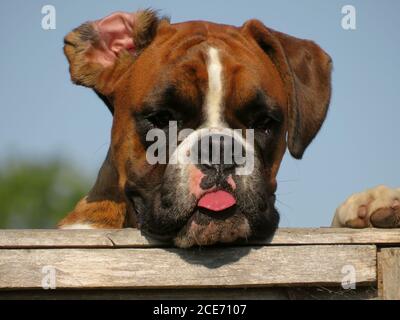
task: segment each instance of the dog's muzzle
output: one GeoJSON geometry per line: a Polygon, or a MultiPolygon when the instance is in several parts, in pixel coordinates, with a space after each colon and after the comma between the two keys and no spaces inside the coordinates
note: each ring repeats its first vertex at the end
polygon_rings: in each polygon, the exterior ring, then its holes
{"type": "Polygon", "coordinates": [[[186,137],[175,149],[161,179],[160,185],[155,190],[140,190],[145,181],[133,183],[128,194],[138,215],[141,229],[152,236],[173,239],[176,245],[183,247],[189,247],[195,245],[208,245],[216,243],[228,243],[240,239],[247,239],[251,237],[270,236],[276,228],[279,220],[279,216],[274,206],[275,199],[274,195],[268,194],[263,175],[263,164],[257,156],[253,143],[239,134],[228,130],[208,132],[204,130],[197,130],[186,137]]]}

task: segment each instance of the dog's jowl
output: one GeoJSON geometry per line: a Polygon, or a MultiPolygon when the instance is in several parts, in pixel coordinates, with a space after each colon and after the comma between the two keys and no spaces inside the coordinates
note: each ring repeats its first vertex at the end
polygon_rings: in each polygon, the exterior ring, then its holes
{"type": "Polygon", "coordinates": [[[85,23],[66,35],[64,50],[69,62],[72,81],[93,89],[105,103],[113,115],[111,142],[107,157],[91,191],[59,225],[63,228],[110,228],[137,227],[150,236],[173,241],[179,247],[233,242],[238,239],[272,236],[278,225],[279,215],[275,207],[276,176],[283,156],[287,147],[293,157],[300,159],[308,146],[318,132],[326,116],[330,98],[331,58],[313,41],[299,39],[270,29],[257,20],[251,20],[238,27],[201,21],[192,21],[174,24],[150,10],[131,13],[118,12],[99,20],[85,23]],[[171,125],[176,127],[175,147],[171,147],[171,125]],[[152,155],[167,161],[149,161],[152,155]],[[164,140],[150,138],[164,135],[164,140]],[[164,151],[166,157],[159,157],[164,151]]]}

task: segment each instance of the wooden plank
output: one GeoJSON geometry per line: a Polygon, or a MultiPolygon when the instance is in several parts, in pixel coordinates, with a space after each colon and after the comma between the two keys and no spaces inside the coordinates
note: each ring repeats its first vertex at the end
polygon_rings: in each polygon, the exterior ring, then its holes
{"type": "Polygon", "coordinates": [[[378,284],[379,298],[387,300],[400,300],[400,248],[382,248],[378,254],[378,284]]]}
{"type": "MultiPolygon", "coordinates": [[[[280,228],[270,243],[275,245],[296,244],[302,245],[303,244],[400,244],[400,229],[390,229],[368,228],[363,229],[341,228],[280,228]]],[[[265,244],[268,242],[264,241],[259,244],[265,244]]]]}
{"type": "MultiPolygon", "coordinates": [[[[172,247],[171,243],[165,243],[152,239],[147,238],[141,234],[139,230],[135,229],[120,229],[118,230],[0,230],[0,248],[81,248],[96,247],[100,248],[123,247],[141,248],[148,247],[172,247]]],[[[280,228],[272,239],[244,242],[240,245],[283,245],[334,244],[400,244],[400,229],[376,229],[372,228],[362,229],[332,228],[280,228]]]]}
{"type": "Polygon", "coordinates": [[[356,290],[346,290],[339,287],[297,287],[239,288],[185,289],[126,289],[114,290],[108,289],[86,290],[28,290],[0,291],[0,300],[36,300],[40,299],[51,300],[57,300],[59,299],[68,300],[72,299],[77,300],[105,299],[110,300],[132,300],[155,299],[169,300],[173,299],[194,300],[216,300],[245,300],[249,299],[254,300],[299,300],[321,300],[346,299],[344,300],[377,299],[377,291],[375,287],[371,286],[358,287],[356,290]]]}
{"type": "Polygon", "coordinates": [[[314,245],[312,246],[283,246],[206,248],[189,250],[173,249],[86,249],[16,249],[0,250],[0,289],[33,289],[42,287],[43,271],[44,266],[54,267],[56,271],[56,285],[58,289],[75,288],[83,289],[104,288],[191,288],[214,287],[247,287],[281,285],[299,286],[304,285],[340,285],[343,279],[342,268],[346,265],[352,265],[356,271],[357,286],[376,282],[376,247],[372,245],[314,245]]]}
{"type": "Polygon", "coordinates": [[[26,229],[22,230],[0,230],[0,248],[77,248],[85,248],[92,247],[101,248],[124,247],[150,247],[171,246],[171,244],[165,243],[155,240],[143,236],[139,230],[127,228],[128,229],[116,229],[108,230],[104,229],[94,230],[70,230],[44,229],[46,230],[34,229],[30,230],[26,229]]]}

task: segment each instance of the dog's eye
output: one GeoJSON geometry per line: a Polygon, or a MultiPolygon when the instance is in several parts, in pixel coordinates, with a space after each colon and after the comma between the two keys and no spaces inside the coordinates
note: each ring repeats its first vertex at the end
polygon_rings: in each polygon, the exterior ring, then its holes
{"type": "Polygon", "coordinates": [[[147,117],[148,121],[150,121],[155,127],[160,128],[164,128],[168,126],[169,122],[173,120],[173,116],[172,115],[169,111],[165,110],[161,110],[163,111],[159,111],[152,114],[147,117]]]}
{"type": "Polygon", "coordinates": [[[252,127],[255,129],[263,130],[264,131],[268,134],[270,133],[272,125],[273,125],[273,119],[272,119],[269,117],[263,117],[259,119],[258,119],[254,122],[252,127]]]}

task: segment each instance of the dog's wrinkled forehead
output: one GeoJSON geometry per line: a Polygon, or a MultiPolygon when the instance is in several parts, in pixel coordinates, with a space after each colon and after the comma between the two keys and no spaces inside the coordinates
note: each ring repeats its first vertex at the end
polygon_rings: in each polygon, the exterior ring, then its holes
{"type": "Polygon", "coordinates": [[[226,125],[224,118],[224,99],[226,95],[224,88],[224,82],[226,77],[220,55],[220,50],[205,43],[198,48],[199,54],[194,55],[187,52],[182,58],[184,62],[173,63],[164,67],[165,71],[160,76],[158,80],[151,88],[141,104],[142,112],[149,112],[158,110],[164,108],[168,108],[188,117],[196,118],[198,123],[193,123],[194,127],[199,125],[218,128],[226,125]]]}
{"type": "MultiPolygon", "coordinates": [[[[275,68],[268,58],[261,62],[248,57],[244,48],[237,48],[234,55],[232,45],[227,39],[199,40],[199,36],[195,34],[195,41],[188,45],[186,40],[180,39],[174,46],[180,53],[179,57],[164,52],[162,47],[153,52],[150,47],[140,58],[140,68],[134,69],[131,79],[137,79],[135,72],[143,72],[144,66],[157,68],[155,61],[162,60],[163,62],[156,74],[150,76],[140,84],[132,80],[130,91],[133,102],[129,104],[136,112],[147,114],[165,108],[185,117],[191,127],[198,127],[221,128],[225,127],[238,128],[246,128],[251,117],[258,112],[262,112],[274,114],[278,117],[283,118],[286,111],[286,99],[283,85],[275,68]],[[142,94],[144,85],[146,87],[145,94],[142,94]]],[[[158,46],[156,40],[154,46],[158,46]]]]}

